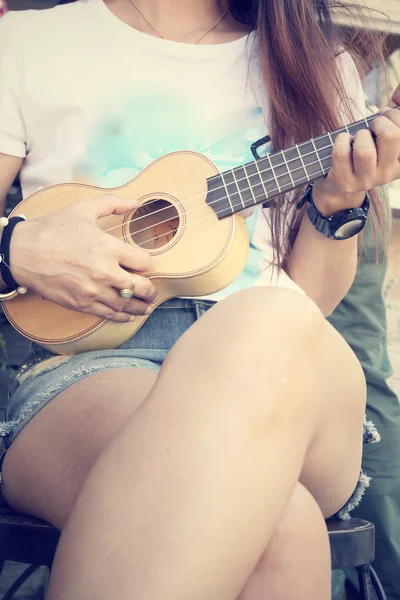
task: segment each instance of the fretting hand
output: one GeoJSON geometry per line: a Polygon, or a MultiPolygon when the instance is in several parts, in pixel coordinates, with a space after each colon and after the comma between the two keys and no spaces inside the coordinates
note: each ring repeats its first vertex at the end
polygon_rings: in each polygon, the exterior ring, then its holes
{"type": "Polygon", "coordinates": [[[135,279],[134,297],[128,301],[120,297],[119,290],[131,286],[131,275],[125,268],[137,273],[147,271],[150,266],[150,255],[145,249],[130,245],[102,231],[96,224],[96,219],[112,214],[121,215],[135,208],[138,203],[110,194],[97,198],[78,202],[63,209],[40,218],[21,223],[16,226],[12,237],[10,251],[12,275],[19,284],[66,308],[92,314],[105,319],[120,322],[127,322],[135,315],[149,314],[152,309],[150,305],[156,298],[157,292],[150,280],[136,273],[135,279]]]}
{"type": "Polygon", "coordinates": [[[390,103],[391,107],[384,107],[381,111],[382,115],[373,120],[370,125],[370,130],[361,130],[353,137],[346,133],[341,133],[336,137],[332,156],[332,167],[326,178],[315,182],[313,194],[313,199],[318,209],[325,217],[344,209],[358,207],[362,205],[367,190],[389,183],[400,178],[400,110],[391,110],[400,103],[400,84],[394,92],[390,103]],[[371,133],[376,135],[375,142],[371,133]]]}

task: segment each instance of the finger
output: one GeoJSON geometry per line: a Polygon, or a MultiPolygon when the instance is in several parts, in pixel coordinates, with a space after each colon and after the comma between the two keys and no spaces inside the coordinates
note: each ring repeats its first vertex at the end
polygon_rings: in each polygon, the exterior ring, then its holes
{"type": "Polygon", "coordinates": [[[332,175],[337,181],[343,184],[352,180],[353,176],[353,167],[351,143],[353,139],[352,136],[346,133],[341,133],[336,138],[334,144],[332,155],[332,170],[331,168],[332,175]]]}
{"type": "Polygon", "coordinates": [[[118,259],[121,266],[133,272],[140,271],[142,272],[149,271],[151,267],[151,255],[145,250],[137,246],[132,246],[126,242],[120,242],[118,248],[118,259]]]}
{"type": "Polygon", "coordinates": [[[102,302],[115,311],[118,312],[128,313],[132,315],[149,315],[155,309],[150,304],[138,298],[133,297],[130,299],[125,299],[120,296],[117,290],[109,289],[102,297],[102,302]]]}
{"type": "Polygon", "coordinates": [[[153,302],[156,298],[158,294],[157,290],[149,278],[147,278],[135,273],[133,277],[134,279],[134,286],[132,286],[132,275],[123,269],[121,269],[116,274],[112,281],[108,283],[118,291],[122,289],[131,289],[135,297],[143,300],[147,302],[153,302]]]}
{"type": "Polygon", "coordinates": [[[385,107],[384,107],[381,112],[384,111],[382,115],[393,123],[398,127],[400,127],[400,110],[394,110],[393,108],[385,107]]]}
{"type": "Polygon", "coordinates": [[[400,83],[396,88],[389,103],[390,106],[394,107],[398,105],[400,105],[400,83]]]}
{"type": "Polygon", "coordinates": [[[253,207],[238,212],[237,214],[241,216],[242,218],[246,219],[252,216],[255,211],[255,208],[253,207]]]}
{"type": "Polygon", "coordinates": [[[107,233],[103,234],[107,236],[107,247],[110,252],[114,251],[119,264],[124,268],[133,272],[138,272],[136,271],[144,272],[149,271],[151,264],[151,257],[148,251],[135,245],[132,245],[122,239],[115,238],[107,233]]]}
{"type": "Polygon", "coordinates": [[[357,133],[354,139],[353,148],[353,159],[354,173],[355,175],[362,185],[363,189],[367,190],[372,187],[372,179],[375,174],[377,165],[377,153],[375,144],[371,134],[368,130],[362,130],[357,133]]]}
{"type": "Polygon", "coordinates": [[[378,170],[386,171],[391,167],[398,164],[398,160],[400,152],[400,128],[392,121],[392,117],[388,118],[386,115],[391,113],[386,113],[385,117],[379,117],[373,120],[370,127],[376,137],[376,144],[378,152],[378,170]]]}
{"type": "Polygon", "coordinates": [[[92,198],[79,202],[79,210],[87,215],[92,217],[94,221],[99,218],[113,214],[120,215],[135,209],[138,205],[138,201],[133,198],[128,198],[122,197],[116,194],[106,193],[94,198],[92,198]]]}
{"type": "Polygon", "coordinates": [[[89,308],[81,311],[101,318],[108,321],[112,321],[122,323],[132,321],[136,318],[130,313],[119,311],[117,311],[106,305],[100,302],[93,302],[89,308]]]}

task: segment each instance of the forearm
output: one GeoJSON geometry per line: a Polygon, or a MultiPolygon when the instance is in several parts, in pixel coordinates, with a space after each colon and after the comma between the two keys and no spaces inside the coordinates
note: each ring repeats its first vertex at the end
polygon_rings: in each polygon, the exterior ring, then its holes
{"type": "Polygon", "coordinates": [[[309,220],[307,214],[305,214],[292,250],[290,261],[288,265],[288,273],[292,280],[298,284],[310,298],[316,302],[325,316],[329,316],[347,293],[353,283],[357,266],[357,244],[358,236],[339,241],[326,238],[316,230],[309,220]]]}

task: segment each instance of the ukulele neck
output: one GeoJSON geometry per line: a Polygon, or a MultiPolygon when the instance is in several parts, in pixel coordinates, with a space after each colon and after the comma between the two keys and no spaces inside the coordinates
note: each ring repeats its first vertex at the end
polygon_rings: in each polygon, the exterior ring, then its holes
{"type": "Polygon", "coordinates": [[[344,132],[354,136],[358,131],[370,128],[370,123],[381,114],[377,113],[351,124],[303,143],[297,144],[289,148],[245,164],[207,179],[208,191],[206,201],[213,209],[220,219],[230,216],[242,210],[265,202],[305,184],[325,176],[332,167],[332,150],[337,135],[344,132]]]}

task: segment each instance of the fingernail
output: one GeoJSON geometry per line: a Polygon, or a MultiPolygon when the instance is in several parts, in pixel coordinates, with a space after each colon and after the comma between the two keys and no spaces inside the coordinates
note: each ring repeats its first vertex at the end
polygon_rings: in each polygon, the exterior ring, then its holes
{"type": "Polygon", "coordinates": [[[129,319],[130,322],[132,322],[136,320],[136,316],[132,315],[131,315],[129,319]]]}
{"type": "Polygon", "coordinates": [[[152,313],[153,312],[153,308],[150,306],[146,309],[145,314],[146,315],[148,315],[152,313]]]}

